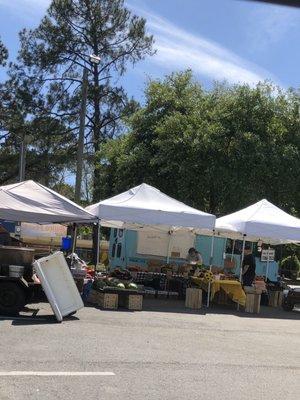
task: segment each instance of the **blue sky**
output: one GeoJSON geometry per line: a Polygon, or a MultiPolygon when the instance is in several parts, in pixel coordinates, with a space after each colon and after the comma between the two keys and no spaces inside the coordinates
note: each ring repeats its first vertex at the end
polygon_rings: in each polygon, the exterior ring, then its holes
{"type": "MultiPolygon", "coordinates": [[[[146,17],[149,31],[155,35],[157,55],[137,64],[134,68],[129,67],[126,76],[122,80],[129,94],[142,99],[144,85],[148,78],[159,78],[171,72],[191,68],[197,77],[208,89],[214,80],[226,80],[231,83],[240,82],[247,82],[252,85],[261,80],[268,79],[284,87],[300,87],[299,71],[300,57],[299,47],[300,39],[300,9],[284,7],[240,0],[131,0],[126,3],[135,13],[146,17]]],[[[33,27],[37,26],[50,1],[46,0],[0,0],[0,35],[9,50],[11,58],[15,57],[18,49],[18,32],[24,27],[33,27]]],[[[0,71],[0,79],[4,79],[5,75],[4,71],[0,71]]]]}

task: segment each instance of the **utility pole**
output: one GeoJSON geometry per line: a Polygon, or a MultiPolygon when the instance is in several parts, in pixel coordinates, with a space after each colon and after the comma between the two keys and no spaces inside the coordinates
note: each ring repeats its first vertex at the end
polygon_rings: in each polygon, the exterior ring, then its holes
{"type": "Polygon", "coordinates": [[[21,138],[20,148],[19,167],[19,181],[21,182],[25,180],[25,175],[26,157],[26,139],[24,131],[21,138]]]}
{"type": "Polygon", "coordinates": [[[83,71],[82,88],[81,110],[80,111],[80,122],[79,133],[77,153],[77,164],[76,173],[75,196],[75,202],[80,202],[81,196],[82,175],[83,169],[83,164],[84,142],[85,121],[86,113],[87,94],[88,90],[88,69],[85,67],[83,71]]]}

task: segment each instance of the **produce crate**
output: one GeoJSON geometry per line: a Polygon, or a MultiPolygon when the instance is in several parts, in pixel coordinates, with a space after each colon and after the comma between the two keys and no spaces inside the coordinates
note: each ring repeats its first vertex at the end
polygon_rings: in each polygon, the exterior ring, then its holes
{"type": "Polygon", "coordinates": [[[269,294],[269,306],[272,307],[281,307],[283,298],[283,292],[281,291],[269,291],[268,296],[269,294]]]}
{"type": "Polygon", "coordinates": [[[98,301],[98,305],[104,309],[117,309],[118,307],[118,294],[110,293],[99,293],[98,301]]]}
{"type": "Polygon", "coordinates": [[[118,294],[114,293],[106,293],[97,291],[93,289],[91,289],[88,298],[88,302],[94,304],[98,305],[104,309],[117,309],[118,307],[118,294]]]}
{"type": "Polygon", "coordinates": [[[245,312],[258,314],[260,311],[261,294],[252,293],[246,293],[246,297],[245,312]]]}
{"type": "Polygon", "coordinates": [[[143,296],[141,295],[129,295],[127,296],[126,297],[126,303],[125,307],[130,310],[134,310],[138,311],[142,310],[143,302],[143,296]]]}
{"type": "Polygon", "coordinates": [[[202,290],[197,288],[187,288],[186,290],[186,294],[185,307],[187,308],[196,309],[200,309],[202,306],[202,290]]]}

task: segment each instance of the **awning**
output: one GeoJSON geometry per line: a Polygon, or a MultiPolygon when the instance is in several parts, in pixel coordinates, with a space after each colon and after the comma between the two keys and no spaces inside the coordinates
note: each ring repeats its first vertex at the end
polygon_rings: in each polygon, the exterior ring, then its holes
{"type": "Polygon", "coordinates": [[[96,220],[94,216],[78,205],[65,197],[50,189],[42,185],[31,180],[0,187],[0,219],[11,221],[15,221],[41,223],[86,222],[92,222],[96,220]]]}
{"type": "Polygon", "coordinates": [[[166,230],[167,231],[171,229],[175,230],[184,228],[190,230],[199,231],[203,230],[212,231],[215,225],[215,216],[198,210],[168,196],[157,189],[144,183],[125,192],[108,199],[99,202],[86,208],[86,210],[98,217],[101,221],[101,226],[120,227],[136,230],[148,227],[152,229],[166,230]]]}
{"type": "Polygon", "coordinates": [[[216,219],[216,234],[234,239],[241,239],[241,237],[246,236],[246,241],[256,241],[261,240],[266,243],[273,244],[300,242],[300,219],[297,218],[285,212],[265,199],[264,199],[244,209],[220,218],[216,219]]]}

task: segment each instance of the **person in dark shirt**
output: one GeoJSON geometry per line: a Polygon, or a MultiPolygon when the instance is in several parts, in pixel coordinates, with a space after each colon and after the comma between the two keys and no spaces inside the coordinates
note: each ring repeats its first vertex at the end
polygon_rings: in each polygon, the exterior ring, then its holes
{"type": "Polygon", "coordinates": [[[11,245],[11,240],[9,232],[0,224],[0,245],[11,245]]]}
{"type": "Polygon", "coordinates": [[[256,272],[256,264],[254,255],[252,253],[251,244],[246,244],[245,247],[244,257],[242,271],[242,281],[244,286],[251,286],[255,278],[256,272]]]}

